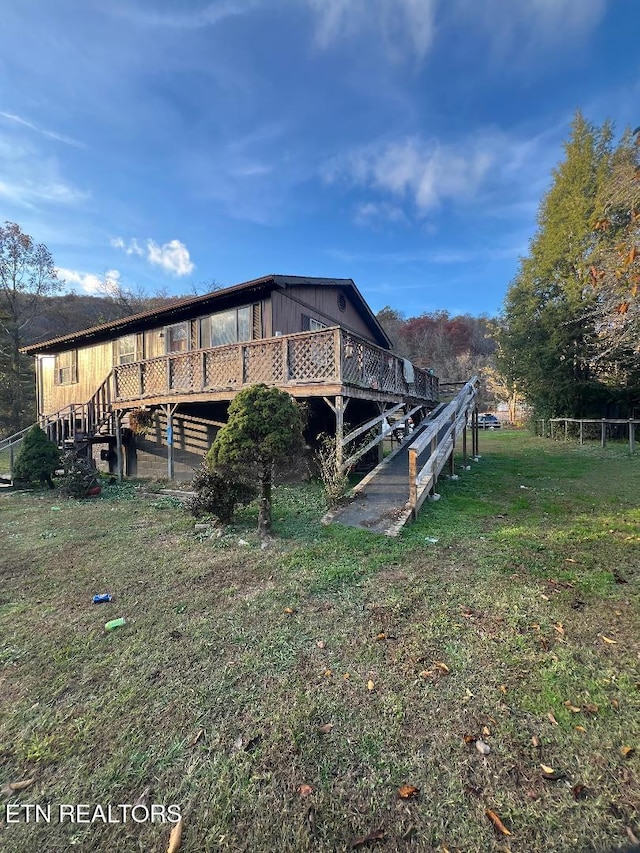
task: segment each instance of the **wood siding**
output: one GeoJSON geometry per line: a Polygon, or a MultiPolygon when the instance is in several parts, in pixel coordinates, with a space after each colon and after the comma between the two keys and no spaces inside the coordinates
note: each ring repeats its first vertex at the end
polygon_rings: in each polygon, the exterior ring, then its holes
{"type": "Polygon", "coordinates": [[[371,343],[377,343],[371,331],[345,293],[341,289],[330,287],[296,287],[295,290],[283,291],[274,290],[272,294],[272,335],[278,331],[285,335],[304,331],[302,324],[302,315],[304,314],[328,326],[338,325],[357,334],[371,343]],[[345,310],[341,311],[338,306],[338,298],[340,294],[345,298],[345,310]]]}
{"type": "Polygon", "coordinates": [[[113,342],[110,341],[77,350],[77,382],[64,385],[54,385],[55,357],[47,356],[37,359],[41,385],[40,414],[52,414],[71,404],[87,402],[112,369],[113,361],[113,342]]]}

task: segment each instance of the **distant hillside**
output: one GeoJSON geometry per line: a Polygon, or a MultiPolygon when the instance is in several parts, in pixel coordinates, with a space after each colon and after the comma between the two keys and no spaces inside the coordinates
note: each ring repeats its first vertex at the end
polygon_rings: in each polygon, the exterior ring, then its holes
{"type": "Polygon", "coordinates": [[[24,330],[24,345],[36,343],[84,329],[167,304],[175,300],[164,297],[154,297],[142,299],[115,299],[110,297],[70,294],[60,296],[48,297],[42,301],[40,310],[37,316],[31,320],[24,330]]]}

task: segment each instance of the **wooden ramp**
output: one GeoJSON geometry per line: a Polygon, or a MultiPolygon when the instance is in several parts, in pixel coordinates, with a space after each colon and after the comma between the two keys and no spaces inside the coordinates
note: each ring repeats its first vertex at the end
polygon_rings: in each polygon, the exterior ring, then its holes
{"type": "Polygon", "coordinates": [[[462,449],[466,468],[467,444],[467,427],[472,429],[471,456],[477,455],[477,420],[476,401],[478,381],[474,376],[450,403],[443,403],[390,455],[386,458],[355,487],[346,503],[327,514],[323,520],[326,524],[334,522],[392,536],[398,535],[405,523],[417,514],[420,507],[429,494],[434,494],[438,476],[448,462],[453,475],[453,456],[458,438],[462,435],[462,449]]]}

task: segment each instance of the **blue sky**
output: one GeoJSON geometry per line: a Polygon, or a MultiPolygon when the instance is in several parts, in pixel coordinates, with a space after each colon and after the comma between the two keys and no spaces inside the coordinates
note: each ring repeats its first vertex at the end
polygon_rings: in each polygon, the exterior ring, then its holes
{"type": "Polygon", "coordinates": [[[388,304],[410,316],[438,309],[476,314],[497,312],[535,228],[536,211],[578,106],[596,124],[610,117],[619,129],[640,124],[640,54],[637,49],[639,0],[175,0],[22,0],[4,5],[0,59],[0,218],[17,222],[38,241],[47,243],[70,290],[93,292],[105,277],[128,288],[183,294],[212,281],[225,286],[270,273],[353,277],[374,311],[388,304]]]}

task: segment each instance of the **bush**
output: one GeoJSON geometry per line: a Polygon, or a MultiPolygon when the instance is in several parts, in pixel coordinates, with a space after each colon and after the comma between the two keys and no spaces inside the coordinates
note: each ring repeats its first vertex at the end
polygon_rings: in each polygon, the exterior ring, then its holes
{"type": "Polygon", "coordinates": [[[186,508],[197,518],[209,514],[215,515],[223,524],[231,521],[237,506],[247,504],[256,496],[256,489],[248,484],[239,482],[229,474],[219,469],[211,467],[208,462],[204,461],[198,470],[192,482],[192,486],[196,494],[185,502],[186,508]]]}
{"type": "Polygon", "coordinates": [[[60,453],[55,443],[49,440],[43,430],[35,424],[26,434],[24,438],[14,466],[13,475],[14,480],[22,481],[26,483],[36,483],[47,484],[51,490],[54,486],[51,477],[59,465],[60,453]]]}
{"type": "Polygon", "coordinates": [[[87,496],[89,491],[98,485],[98,479],[96,471],[88,460],[74,451],[67,451],[62,457],[63,474],[59,480],[59,487],[62,494],[69,497],[78,498],[83,498],[87,496]]]}
{"type": "Polygon", "coordinates": [[[348,472],[340,471],[337,466],[336,445],[336,438],[325,433],[321,433],[318,437],[318,447],[315,453],[315,460],[317,464],[320,477],[322,481],[326,500],[328,507],[335,507],[345,495],[348,485],[348,472]]]}

